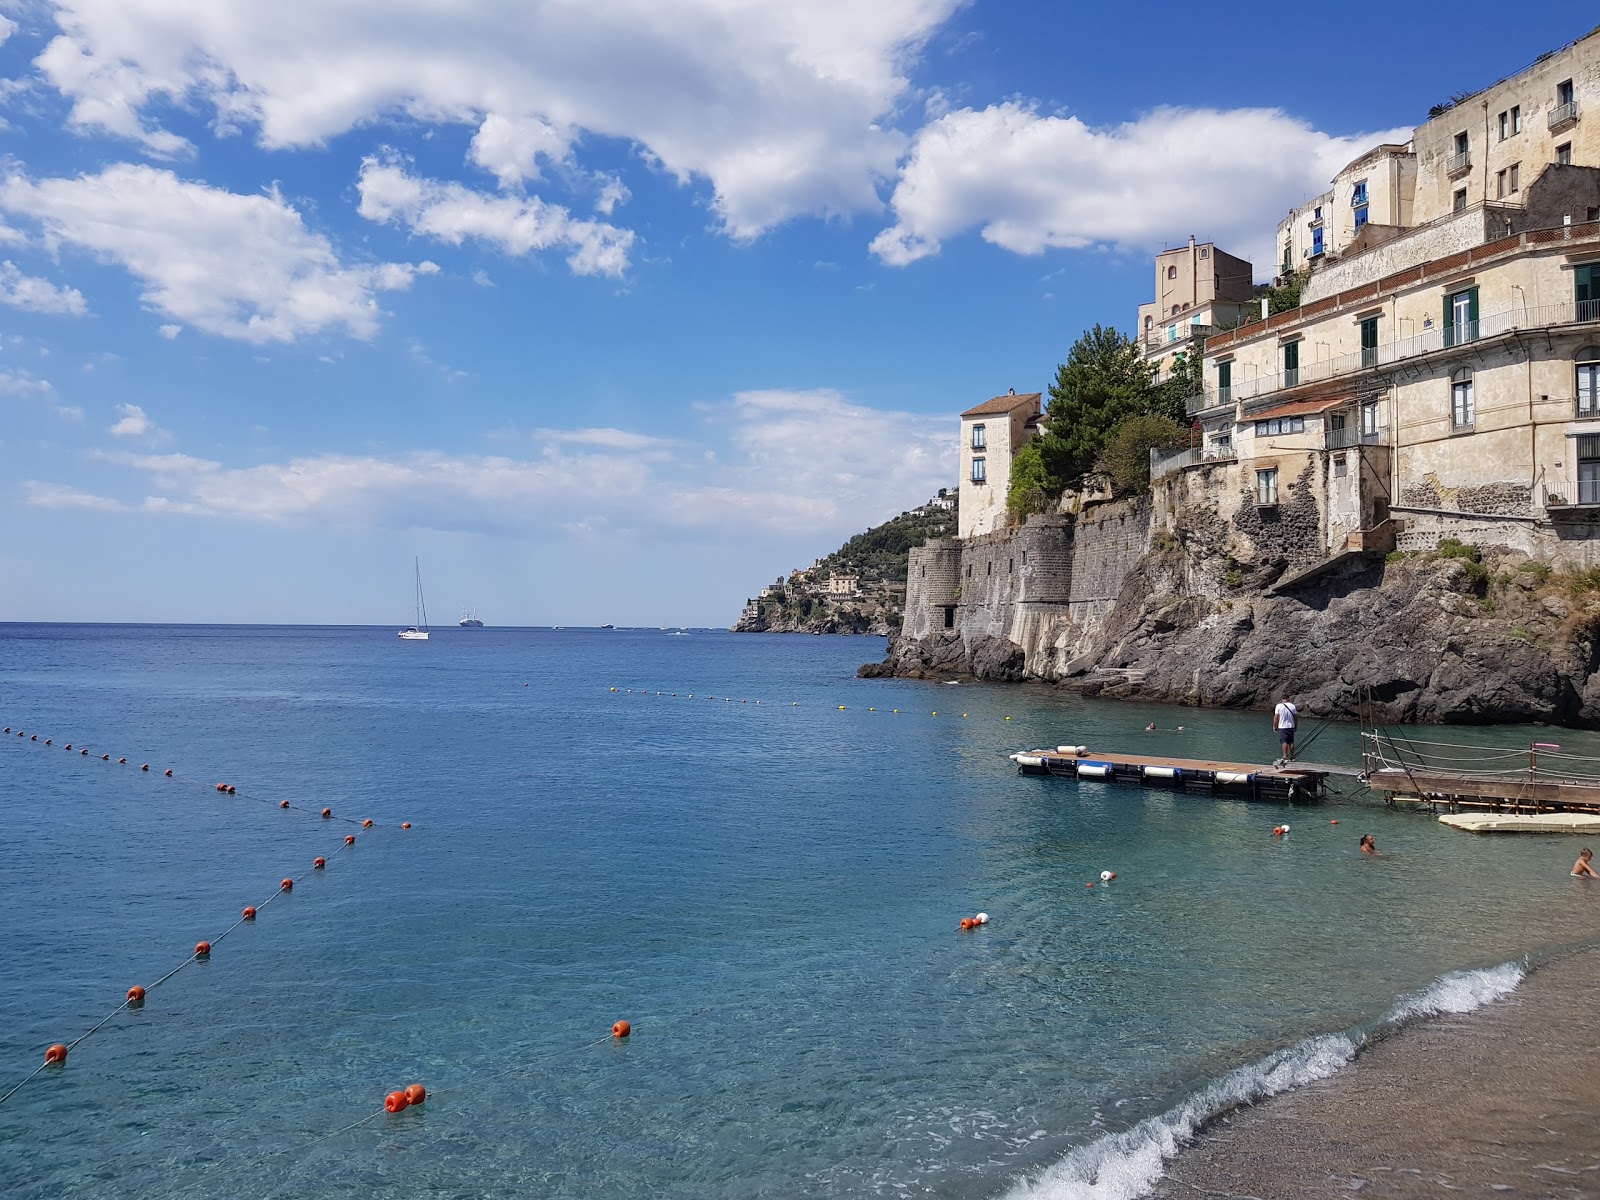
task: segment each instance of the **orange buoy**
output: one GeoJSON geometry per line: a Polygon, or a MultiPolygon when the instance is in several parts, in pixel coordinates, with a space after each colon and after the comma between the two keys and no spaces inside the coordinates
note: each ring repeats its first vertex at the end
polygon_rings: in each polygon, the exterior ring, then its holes
{"type": "Polygon", "coordinates": [[[174,775],[172,769],[167,769],[164,773],[166,777],[170,778],[174,775]]]}
{"type": "Polygon", "coordinates": [[[232,795],[236,793],[236,789],[233,785],[229,785],[226,789],[228,794],[232,795]]]}
{"type": "Polygon", "coordinates": [[[55,1065],[65,1065],[69,1048],[63,1044],[55,1044],[46,1049],[45,1063],[55,1065]]]}
{"type": "Polygon", "coordinates": [[[280,886],[281,890],[286,892],[292,890],[294,882],[293,878],[285,878],[281,881],[280,886]]]}
{"type": "Polygon", "coordinates": [[[960,922],[960,928],[964,931],[969,931],[974,927],[975,923],[973,919],[969,917],[963,917],[960,922]]]}
{"type": "Polygon", "coordinates": [[[141,765],[141,771],[148,772],[150,768],[148,763],[146,763],[141,765]]]}
{"type": "Polygon", "coordinates": [[[314,869],[324,869],[326,865],[326,858],[319,856],[314,859],[313,865],[314,869]]]}
{"type": "Polygon", "coordinates": [[[411,828],[411,824],[409,821],[401,822],[401,827],[403,830],[407,830],[411,828]]]}
{"type": "Polygon", "coordinates": [[[1329,824],[1336,825],[1340,822],[1336,819],[1332,819],[1329,824]]]}
{"type": "Polygon", "coordinates": [[[37,742],[38,740],[37,735],[30,735],[30,740],[37,742]]]}
{"type": "Polygon", "coordinates": [[[626,1020],[618,1020],[612,1027],[611,1033],[614,1038],[621,1039],[628,1038],[631,1034],[631,1024],[626,1020]]]}
{"type": "Polygon", "coordinates": [[[89,752],[87,749],[81,749],[79,753],[83,756],[87,756],[89,752]]]}
{"type": "Polygon", "coordinates": [[[344,840],[345,845],[353,845],[355,842],[355,836],[352,834],[346,836],[344,840]]]}
{"type": "Polygon", "coordinates": [[[53,739],[47,738],[44,744],[49,745],[53,744],[53,739]]]}
{"type": "Polygon", "coordinates": [[[102,761],[109,761],[110,759],[109,753],[101,755],[102,761]]]}
{"type": "Polygon", "coordinates": [[[418,1082],[405,1087],[404,1094],[408,1104],[415,1105],[423,1103],[427,1095],[425,1087],[418,1082]]]}
{"type": "Polygon", "coordinates": [[[280,808],[285,809],[290,807],[290,802],[286,799],[280,802],[280,808]]]}
{"type": "Polygon", "coordinates": [[[245,921],[252,921],[256,919],[257,911],[254,906],[248,906],[243,909],[242,918],[245,921]]]}
{"type": "Polygon", "coordinates": [[[321,816],[325,819],[331,818],[332,815],[331,808],[326,807],[321,810],[321,816]]]}
{"type": "Polygon", "coordinates": [[[364,819],[362,823],[362,828],[371,828],[373,825],[373,821],[370,819],[364,819]]]}
{"type": "Polygon", "coordinates": [[[393,1114],[404,1110],[409,1104],[406,1094],[402,1091],[397,1090],[388,1094],[385,1099],[385,1108],[387,1112],[393,1114]]]}
{"type": "Polygon", "coordinates": [[[139,985],[133,985],[128,990],[126,996],[127,1001],[130,1006],[136,1006],[141,1005],[144,1001],[146,992],[144,987],[139,985]]]}
{"type": "Polygon", "coordinates": [[[65,750],[69,751],[73,748],[72,744],[68,743],[64,747],[65,750]]]}
{"type": "Polygon", "coordinates": [[[121,764],[126,764],[128,760],[124,757],[119,757],[118,761],[120,765],[121,764]]]}
{"type": "Polygon", "coordinates": [[[215,786],[215,790],[220,793],[225,793],[227,790],[227,784],[224,782],[218,782],[215,786]]]}
{"type": "Polygon", "coordinates": [[[211,950],[210,942],[206,941],[200,941],[195,945],[194,956],[197,958],[204,958],[208,957],[211,950]]]}

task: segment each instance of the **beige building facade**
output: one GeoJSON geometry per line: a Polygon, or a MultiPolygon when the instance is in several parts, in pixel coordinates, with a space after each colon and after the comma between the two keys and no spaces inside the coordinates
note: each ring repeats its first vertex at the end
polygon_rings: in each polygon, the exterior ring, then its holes
{"type": "Polygon", "coordinates": [[[963,538],[978,536],[1004,527],[1007,522],[1007,498],[1013,454],[1035,434],[1041,414],[1041,393],[1017,394],[1013,391],[993,398],[961,414],[961,467],[958,521],[958,537],[963,538]]]}
{"type": "Polygon", "coordinates": [[[1139,306],[1137,317],[1138,339],[1143,359],[1155,366],[1158,378],[1165,376],[1177,355],[1196,351],[1207,336],[1217,329],[1232,329],[1257,310],[1259,304],[1254,298],[1253,264],[1221,250],[1212,243],[1197,243],[1192,236],[1187,245],[1157,254],[1154,266],[1155,300],[1139,306]]]}

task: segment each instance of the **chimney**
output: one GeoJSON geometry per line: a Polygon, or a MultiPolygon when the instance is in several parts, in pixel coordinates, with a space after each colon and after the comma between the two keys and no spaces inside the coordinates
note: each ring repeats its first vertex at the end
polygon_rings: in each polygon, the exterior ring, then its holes
{"type": "Polygon", "coordinates": [[[1008,390],[1008,395],[1012,396],[1016,395],[1014,387],[1013,387],[1008,390]]]}
{"type": "Polygon", "coordinates": [[[1261,299],[1261,318],[1264,320],[1270,316],[1270,299],[1264,295],[1261,299]]]}

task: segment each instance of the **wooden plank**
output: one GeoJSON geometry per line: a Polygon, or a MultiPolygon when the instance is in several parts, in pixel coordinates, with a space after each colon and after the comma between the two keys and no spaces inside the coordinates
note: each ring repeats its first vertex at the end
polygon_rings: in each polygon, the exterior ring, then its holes
{"type": "Polygon", "coordinates": [[[1221,771],[1296,781],[1320,776],[1326,773],[1310,767],[1287,766],[1281,769],[1267,765],[1215,760],[1116,752],[1106,753],[1087,751],[1080,755],[1062,755],[1053,748],[1026,751],[1058,762],[1090,762],[1142,767],[1171,767],[1186,771],[1221,771]]]}
{"type": "Polygon", "coordinates": [[[1384,768],[1369,774],[1369,782],[1374,789],[1394,793],[1421,793],[1443,796],[1473,797],[1527,805],[1547,803],[1600,806],[1600,785],[1521,778],[1489,778],[1435,770],[1384,768]]]}

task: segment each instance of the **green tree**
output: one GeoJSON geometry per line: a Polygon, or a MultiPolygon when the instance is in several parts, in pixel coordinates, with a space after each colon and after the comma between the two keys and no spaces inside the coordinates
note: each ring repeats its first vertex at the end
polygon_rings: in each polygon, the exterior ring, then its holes
{"type": "Polygon", "coordinates": [[[1093,469],[1108,433],[1121,419],[1145,411],[1151,402],[1153,369],[1142,360],[1137,344],[1115,329],[1097,325],[1077,339],[1049,390],[1048,431],[1039,449],[1046,474],[1062,488],[1077,487],[1093,469]]]}
{"type": "Polygon", "coordinates": [[[1043,437],[1034,437],[1019,449],[1013,458],[1007,496],[1008,513],[1013,521],[1021,522],[1030,514],[1044,512],[1063,489],[1046,471],[1042,455],[1043,437]]]}
{"type": "Polygon", "coordinates": [[[1189,444],[1189,430],[1183,425],[1159,413],[1141,413],[1124,418],[1108,433],[1095,468],[1110,477],[1115,493],[1130,494],[1144,491],[1150,484],[1150,450],[1155,449],[1167,451],[1181,448],[1189,444]]]}
{"type": "Polygon", "coordinates": [[[1166,417],[1181,424],[1187,424],[1187,399],[1203,391],[1203,351],[1197,349],[1193,352],[1182,352],[1177,355],[1167,378],[1154,388],[1148,411],[1166,417]]]}

